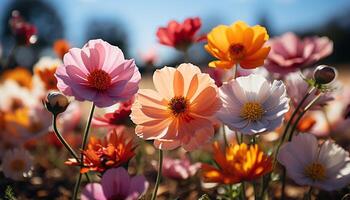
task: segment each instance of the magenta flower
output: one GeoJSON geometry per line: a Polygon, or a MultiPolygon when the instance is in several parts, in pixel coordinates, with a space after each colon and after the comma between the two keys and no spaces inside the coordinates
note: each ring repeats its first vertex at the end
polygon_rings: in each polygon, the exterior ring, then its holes
{"type": "Polygon", "coordinates": [[[108,200],[115,199],[132,200],[136,200],[145,193],[147,189],[149,184],[146,180],[144,176],[138,176],[130,177],[127,171],[122,167],[117,168],[113,168],[108,170],[104,173],[102,177],[101,184],[97,183],[91,183],[85,186],[81,194],[81,200],[108,200]]]}
{"type": "Polygon", "coordinates": [[[83,101],[85,100],[93,102],[97,107],[108,107],[120,101],[124,101],[129,99],[138,91],[138,84],[141,78],[141,76],[137,68],[133,59],[127,61],[119,48],[108,43],[100,39],[95,40],[90,40],[82,49],[76,48],[69,49],[69,52],[64,55],[64,64],[58,67],[55,75],[58,80],[57,88],[67,96],[74,96],[76,100],[83,101]]]}
{"type": "Polygon", "coordinates": [[[314,64],[319,60],[331,54],[333,50],[333,42],[326,37],[319,37],[315,36],[302,39],[298,38],[294,33],[288,32],[279,37],[274,38],[269,41],[271,46],[271,50],[265,63],[265,66],[269,71],[277,73],[284,74],[295,71],[302,68],[309,67],[314,64]]]}
{"type": "Polygon", "coordinates": [[[166,157],[163,161],[162,174],[164,176],[173,179],[181,180],[182,179],[187,179],[190,177],[194,176],[199,169],[201,165],[202,164],[198,163],[191,164],[190,160],[186,157],[181,159],[174,159],[166,157]]]}

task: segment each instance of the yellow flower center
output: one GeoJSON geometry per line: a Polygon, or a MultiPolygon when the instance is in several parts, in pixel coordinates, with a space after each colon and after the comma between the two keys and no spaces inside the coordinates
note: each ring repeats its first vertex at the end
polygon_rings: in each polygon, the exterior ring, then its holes
{"type": "Polygon", "coordinates": [[[168,104],[168,107],[174,116],[177,117],[180,115],[185,114],[187,112],[189,104],[186,98],[184,97],[173,97],[168,104]]]}
{"type": "Polygon", "coordinates": [[[24,171],[25,167],[25,161],[20,159],[15,159],[11,161],[10,166],[10,167],[13,171],[20,172],[24,171]]]}
{"type": "Polygon", "coordinates": [[[320,181],[325,179],[326,177],[326,172],[325,168],[322,164],[318,163],[313,163],[305,167],[304,171],[305,175],[315,181],[320,181]]]}
{"type": "Polygon", "coordinates": [[[111,84],[111,78],[108,73],[100,69],[97,69],[90,73],[88,77],[87,78],[89,85],[94,88],[100,91],[103,91],[109,88],[111,84]]]}
{"type": "Polygon", "coordinates": [[[229,51],[231,58],[236,59],[242,59],[244,55],[245,49],[244,45],[237,43],[238,44],[234,44],[230,45],[229,50],[229,51]]]}
{"type": "Polygon", "coordinates": [[[253,102],[249,102],[244,104],[242,109],[241,110],[240,115],[245,119],[252,121],[256,121],[261,119],[265,111],[260,103],[253,102]]]}

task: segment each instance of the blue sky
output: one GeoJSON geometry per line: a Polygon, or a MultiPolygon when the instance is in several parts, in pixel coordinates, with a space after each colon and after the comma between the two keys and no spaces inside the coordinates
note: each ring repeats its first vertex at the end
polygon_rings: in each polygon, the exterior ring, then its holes
{"type": "MultiPolygon", "coordinates": [[[[296,31],[312,27],[321,25],[337,13],[344,12],[350,9],[350,0],[215,0],[174,0],[170,1],[166,0],[123,0],[61,0],[53,1],[45,0],[55,7],[59,15],[64,19],[65,33],[66,37],[76,46],[80,46],[85,42],[82,33],[85,29],[85,24],[88,20],[96,17],[101,18],[115,19],[122,22],[129,35],[130,50],[131,56],[137,56],[140,51],[145,51],[150,48],[155,47],[161,55],[168,56],[171,51],[166,47],[158,45],[155,33],[158,27],[166,25],[169,20],[173,19],[181,21],[187,17],[196,16],[203,18],[203,24],[209,18],[215,18],[222,23],[229,24],[239,19],[253,25],[257,22],[259,16],[266,14],[271,23],[274,30],[280,33],[288,31],[296,31]]],[[[5,5],[12,0],[0,0],[0,14],[5,5]]]]}

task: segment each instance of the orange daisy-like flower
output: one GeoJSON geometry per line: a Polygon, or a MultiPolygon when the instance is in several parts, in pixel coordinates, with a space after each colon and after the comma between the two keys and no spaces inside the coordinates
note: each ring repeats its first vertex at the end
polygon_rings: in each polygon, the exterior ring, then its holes
{"type": "Polygon", "coordinates": [[[248,69],[252,69],[263,65],[265,59],[270,51],[270,47],[264,47],[264,43],[269,39],[269,35],[264,27],[258,25],[251,27],[245,23],[241,21],[237,21],[230,26],[220,25],[211,30],[211,32],[207,35],[208,43],[205,48],[208,52],[219,60],[208,63],[210,67],[216,67],[220,68],[229,69],[238,64],[243,68],[248,69]]]}
{"type": "Polygon", "coordinates": [[[154,140],[154,145],[160,149],[170,150],[182,146],[185,150],[190,151],[194,150],[208,141],[214,134],[215,113],[221,108],[221,102],[218,95],[217,87],[213,79],[207,74],[202,73],[198,67],[188,63],[180,65],[178,68],[166,67],[156,71],[153,76],[153,82],[157,91],[146,89],[142,89],[137,93],[135,101],[132,107],[131,119],[137,126],[135,131],[138,136],[147,140],[154,140]]]}
{"type": "Polygon", "coordinates": [[[61,59],[63,59],[63,57],[69,50],[71,48],[69,42],[64,39],[58,39],[60,40],[56,40],[53,45],[53,49],[57,56],[61,59]]]}
{"type": "Polygon", "coordinates": [[[243,143],[239,145],[231,145],[226,148],[226,152],[222,152],[218,142],[215,142],[213,146],[214,150],[214,158],[216,162],[219,166],[219,169],[213,166],[207,164],[203,164],[202,167],[203,172],[202,173],[205,182],[213,182],[227,184],[233,184],[238,183],[244,181],[249,181],[254,180],[271,171],[272,169],[272,159],[265,154],[256,144],[248,146],[247,144],[243,143]]]}
{"type": "Polygon", "coordinates": [[[36,78],[37,76],[40,82],[43,86],[46,91],[53,90],[57,90],[57,80],[55,76],[54,75],[58,66],[62,63],[61,62],[59,59],[53,59],[48,57],[44,57],[39,60],[39,61],[34,67],[34,74],[36,78]]]}
{"type": "MultiPolygon", "coordinates": [[[[118,167],[126,163],[135,155],[133,141],[124,137],[122,133],[117,134],[116,130],[112,130],[103,140],[96,138],[92,136],[90,139],[88,146],[87,144],[87,149],[82,152],[84,155],[84,166],[81,170],[81,173],[85,173],[91,171],[103,172],[110,168],[118,167]]],[[[81,165],[74,159],[70,159],[65,163],[68,165],[81,165]]]]}
{"type": "Polygon", "coordinates": [[[2,80],[6,80],[10,79],[16,82],[22,87],[24,87],[30,89],[32,88],[32,76],[31,72],[27,69],[23,67],[16,67],[16,68],[8,70],[6,70],[3,74],[1,78],[2,80]]]}

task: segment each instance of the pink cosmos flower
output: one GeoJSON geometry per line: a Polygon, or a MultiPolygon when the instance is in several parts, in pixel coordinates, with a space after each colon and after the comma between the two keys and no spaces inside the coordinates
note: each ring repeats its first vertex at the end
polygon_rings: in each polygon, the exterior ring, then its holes
{"type": "Polygon", "coordinates": [[[179,159],[173,159],[169,157],[165,157],[163,160],[162,173],[163,176],[173,179],[180,180],[184,180],[189,178],[195,175],[200,168],[201,167],[201,163],[196,163],[192,164],[190,160],[186,157],[179,159]]]}
{"type": "Polygon", "coordinates": [[[102,177],[101,184],[97,183],[91,183],[87,185],[83,190],[81,196],[81,200],[107,200],[116,199],[131,200],[135,200],[139,199],[139,197],[145,193],[147,189],[149,184],[144,176],[138,176],[130,177],[127,171],[122,167],[117,168],[113,168],[108,170],[104,173],[102,177]]]}
{"type": "Polygon", "coordinates": [[[298,38],[294,33],[288,32],[279,37],[270,40],[271,50],[265,63],[265,67],[270,71],[277,73],[284,74],[295,71],[302,68],[308,67],[315,63],[319,60],[331,54],[333,50],[333,42],[326,37],[318,37],[316,36],[303,39],[298,38]]]}
{"type": "Polygon", "coordinates": [[[55,75],[58,80],[57,88],[66,95],[70,96],[74,96],[76,100],[82,101],[86,100],[91,101],[98,107],[108,107],[120,101],[123,101],[131,98],[138,91],[138,84],[141,78],[140,74],[133,59],[127,61],[119,48],[108,43],[100,39],[96,40],[90,40],[82,49],[76,48],[70,49],[68,53],[66,53],[63,60],[64,64],[58,67],[55,75]]]}

